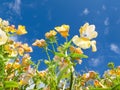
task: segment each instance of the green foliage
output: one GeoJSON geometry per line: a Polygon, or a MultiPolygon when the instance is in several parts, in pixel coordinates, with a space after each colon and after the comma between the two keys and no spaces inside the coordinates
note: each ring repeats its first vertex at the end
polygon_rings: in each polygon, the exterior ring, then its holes
{"type": "Polygon", "coordinates": [[[19,86],[18,82],[12,81],[5,81],[4,83],[4,87],[7,88],[18,88],[19,86]]]}
{"type": "Polygon", "coordinates": [[[109,68],[112,69],[114,68],[114,63],[113,62],[109,62],[108,65],[109,68]]]}

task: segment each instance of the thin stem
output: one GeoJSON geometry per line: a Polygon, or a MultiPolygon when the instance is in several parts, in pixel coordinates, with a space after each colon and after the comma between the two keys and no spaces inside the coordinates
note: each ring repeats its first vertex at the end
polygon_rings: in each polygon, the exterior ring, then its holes
{"type": "Polygon", "coordinates": [[[55,48],[53,43],[51,43],[54,53],[55,52],[55,48]]]}
{"type": "Polygon", "coordinates": [[[72,90],[73,84],[73,73],[71,69],[71,77],[70,86],[70,90],[72,90]]]}
{"type": "Polygon", "coordinates": [[[58,41],[56,39],[56,42],[55,42],[58,47],[58,41]]]}
{"type": "Polygon", "coordinates": [[[45,50],[49,61],[51,61],[50,56],[48,52],[48,48],[46,46],[45,50]]]}
{"type": "Polygon", "coordinates": [[[68,38],[66,36],[66,42],[68,42],[68,38]]]}

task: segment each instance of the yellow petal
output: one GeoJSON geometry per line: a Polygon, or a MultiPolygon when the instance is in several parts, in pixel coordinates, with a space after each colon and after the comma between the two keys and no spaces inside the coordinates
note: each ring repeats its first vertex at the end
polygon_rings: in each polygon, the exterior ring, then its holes
{"type": "Polygon", "coordinates": [[[25,26],[19,25],[18,28],[19,29],[15,32],[19,35],[22,35],[27,33],[26,28],[25,30],[25,26]]]}
{"type": "Polygon", "coordinates": [[[55,26],[56,31],[58,31],[61,35],[62,36],[65,38],[70,34],[68,34],[69,32],[69,27],[70,29],[69,25],[65,25],[64,23],[64,25],[56,27],[55,26]]]}

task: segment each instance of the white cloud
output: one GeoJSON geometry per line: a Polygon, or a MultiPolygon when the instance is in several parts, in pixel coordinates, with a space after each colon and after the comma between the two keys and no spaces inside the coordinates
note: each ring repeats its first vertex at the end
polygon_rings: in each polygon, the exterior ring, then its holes
{"type": "Polygon", "coordinates": [[[111,50],[117,54],[120,54],[120,49],[116,44],[112,43],[110,46],[110,50],[111,50]]]}
{"type": "Polygon", "coordinates": [[[91,58],[89,62],[89,65],[93,67],[97,67],[98,66],[102,63],[103,58],[101,57],[97,57],[99,58],[91,58]]]}
{"type": "Polygon", "coordinates": [[[104,25],[107,25],[105,26],[109,25],[109,17],[107,17],[104,21],[104,25]]]}
{"type": "Polygon", "coordinates": [[[120,18],[119,18],[116,23],[117,24],[119,24],[120,22],[120,18]]]}
{"type": "Polygon", "coordinates": [[[88,15],[90,11],[89,12],[88,8],[85,8],[83,11],[84,16],[85,15],[88,15]]]}
{"type": "Polygon", "coordinates": [[[21,11],[21,6],[20,8],[21,4],[21,0],[15,0],[15,2],[13,3],[9,3],[9,8],[11,8],[16,14],[20,15],[21,11]]]}
{"type": "Polygon", "coordinates": [[[96,13],[99,15],[100,13],[100,11],[98,9],[96,13]]]}
{"type": "Polygon", "coordinates": [[[109,27],[106,27],[104,31],[104,34],[107,35],[109,34],[109,27]]]}
{"type": "Polygon", "coordinates": [[[102,5],[102,9],[105,10],[106,10],[106,6],[104,5],[102,5]]]}
{"type": "Polygon", "coordinates": [[[42,1],[41,5],[45,5],[48,1],[49,0],[43,0],[43,3],[42,1]]]}
{"type": "Polygon", "coordinates": [[[48,12],[48,20],[52,20],[52,11],[50,9],[48,12]]]}

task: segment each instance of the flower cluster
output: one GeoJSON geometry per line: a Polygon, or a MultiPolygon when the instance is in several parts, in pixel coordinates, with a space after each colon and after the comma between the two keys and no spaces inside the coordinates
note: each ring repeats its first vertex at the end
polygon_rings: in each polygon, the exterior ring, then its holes
{"type": "Polygon", "coordinates": [[[19,24],[17,29],[14,25],[10,25],[9,22],[4,20],[0,19],[0,90],[120,90],[120,66],[116,67],[114,65],[111,61],[108,65],[110,69],[106,71],[102,78],[97,72],[93,71],[89,71],[85,73],[81,74],[76,72],[75,68],[77,64],[82,64],[82,59],[84,58],[88,58],[88,56],[84,54],[84,49],[88,49],[88,48],[92,47],[92,51],[95,52],[97,51],[96,42],[94,39],[96,38],[98,34],[95,30],[95,25],[90,25],[86,22],[79,30],[80,36],[76,35],[74,36],[69,40],[68,40],[70,28],[70,26],[65,24],[58,26],[51,30],[46,33],[45,34],[45,39],[36,39],[33,43],[32,45],[44,50],[46,54],[46,56],[43,61],[38,61],[38,63],[34,63],[31,59],[31,57],[29,53],[33,52],[33,49],[26,43],[12,41],[11,36],[20,35],[26,34],[27,32],[25,28],[25,26],[20,25],[19,24]],[[40,62],[44,62],[46,65],[46,69],[41,71],[39,69],[40,62]],[[59,33],[65,40],[62,45],[62,42],[58,42],[59,39],[58,36],[59,33]]]}

